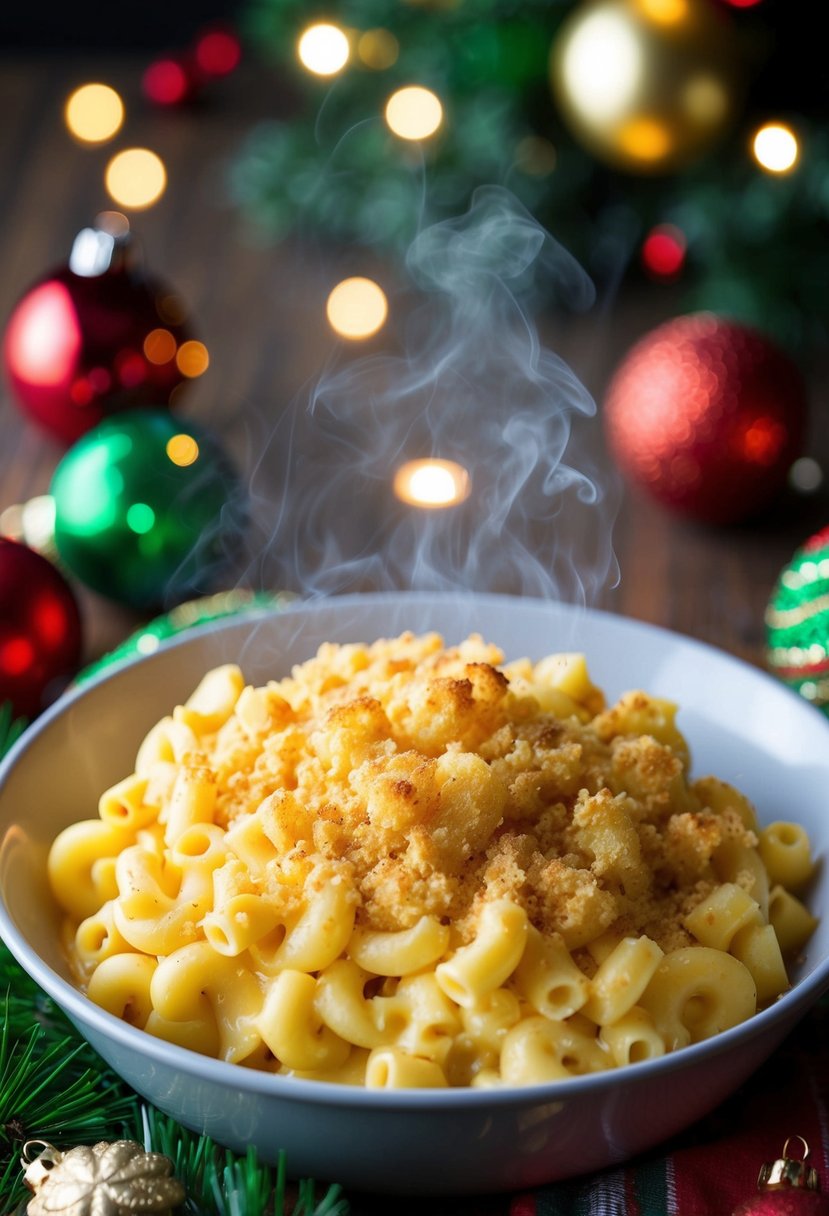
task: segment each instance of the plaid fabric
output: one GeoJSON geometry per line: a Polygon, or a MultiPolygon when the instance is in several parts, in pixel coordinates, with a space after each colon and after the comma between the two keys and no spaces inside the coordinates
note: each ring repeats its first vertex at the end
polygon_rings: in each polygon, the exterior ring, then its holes
{"type": "MultiPolygon", "coordinates": [[[[536,1216],[729,1216],[738,1204],[754,1195],[760,1165],[780,1157],[786,1139],[801,1135],[810,1147],[809,1161],[819,1172],[823,1191],[829,1192],[829,999],[824,999],[749,1082],[706,1118],[680,1136],[643,1157],[611,1171],[558,1183],[532,1192],[466,1201],[455,1199],[419,1200],[411,1204],[392,1201],[396,1216],[536,1216]]],[[[386,1216],[392,1204],[388,1199],[366,1199],[350,1195],[353,1216],[386,1216]]],[[[793,1155],[801,1156],[800,1146],[794,1146],[793,1155]]]]}

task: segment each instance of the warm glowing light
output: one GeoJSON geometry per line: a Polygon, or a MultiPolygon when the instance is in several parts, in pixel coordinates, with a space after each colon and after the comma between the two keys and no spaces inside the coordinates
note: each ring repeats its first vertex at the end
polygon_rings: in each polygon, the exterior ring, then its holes
{"type": "Polygon", "coordinates": [[[689,9],[688,0],[639,0],[639,7],[646,18],[659,25],[672,25],[680,23],[687,18],[689,9]]]}
{"type": "Polygon", "coordinates": [[[381,287],[371,279],[360,277],[353,277],[340,282],[329,295],[326,306],[327,317],[333,329],[341,336],[351,340],[365,339],[376,333],[385,322],[388,312],[387,299],[381,287]]]}
{"type": "Polygon", "coordinates": [[[157,328],[149,332],[144,341],[143,348],[144,354],[148,361],[158,366],[169,362],[175,357],[177,348],[176,340],[169,330],[162,328],[157,328]]]}
{"type": "Polygon", "coordinates": [[[374,70],[384,70],[392,66],[397,60],[399,56],[399,44],[397,38],[388,30],[381,28],[367,30],[360,37],[357,44],[357,51],[360,59],[368,67],[374,70]]]}
{"type": "Polygon", "coordinates": [[[110,195],[121,206],[132,209],[144,209],[154,204],[163,195],[166,185],[166,171],[162,160],[151,150],[144,148],[128,148],[117,154],[110,160],[105,173],[105,184],[110,195]]]}
{"type": "Polygon", "coordinates": [[[627,108],[640,82],[643,71],[642,52],[639,42],[626,17],[610,12],[599,11],[581,20],[567,46],[562,65],[563,79],[566,93],[578,97],[588,119],[598,122],[612,119],[627,108]]]}
{"type": "Polygon", "coordinates": [[[408,86],[395,91],[388,100],[385,110],[385,119],[392,132],[402,138],[409,140],[419,140],[427,138],[435,133],[442,123],[443,110],[440,100],[431,90],[418,86],[408,86]]]}
{"type": "Polygon", "coordinates": [[[120,95],[110,86],[99,83],[90,83],[79,87],[67,99],[64,110],[64,117],[68,130],[77,140],[87,143],[100,143],[112,138],[121,127],[124,117],[124,107],[120,95]]]}
{"type": "Polygon", "coordinates": [[[396,471],[393,482],[394,493],[402,502],[426,508],[442,508],[459,504],[468,497],[471,487],[467,470],[456,462],[439,459],[421,459],[407,462],[396,471]]]}
{"type": "Polygon", "coordinates": [[[752,148],[754,156],[760,167],[771,173],[783,174],[792,170],[797,162],[799,154],[799,145],[795,134],[789,126],[774,123],[766,125],[759,129],[754,137],[752,148]]]}
{"type": "Polygon", "coordinates": [[[685,261],[687,245],[684,233],[673,225],[665,224],[654,227],[646,238],[642,245],[641,256],[644,267],[654,277],[664,279],[674,279],[681,271],[685,261]]]}
{"type": "Polygon", "coordinates": [[[312,73],[322,76],[332,76],[342,70],[348,62],[350,51],[349,41],[343,30],[333,24],[319,23],[307,28],[300,38],[297,49],[298,56],[303,65],[312,73]]]}
{"type": "Polygon", "coordinates": [[[209,365],[209,354],[205,344],[195,340],[190,340],[185,342],[180,346],[176,355],[176,363],[180,372],[187,378],[196,378],[202,375],[207,369],[209,365]]]}
{"type": "Polygon", "coordinates": [[[140,535],[149,532],[155,524],[155,513],[150,505],[138,502],[131,504],[126,513],[126,521],[129,528],[135,533],[140,535]]]}
{"type": "Polygon", "coordinates": [[[622,127],[618,134],[619,145],[628,155],[644,162],[661,161],[671,149],[672,140],[670,132],[661,121],[647,117],[640,117],[631,120],[622,127]]]}
{"type": "Polygon", "coordinates": [[[197,442],[191,435],[184,433],[179,433],[169,439],[166,446],[166,453],[171,462],[180,467],[187,467],[195,463],[199,456],[199,447],[197,442]]]}
{"type": "Polygon", "coordinates": [[[51,280],[34,289],[25,297],[11,317],[7,330],[5,347],[7,364],[11,374],[27,384],[38,386],[57,386],[70,382],[82,345],[82,334],[72,298],[64,284],[51,280]]]}

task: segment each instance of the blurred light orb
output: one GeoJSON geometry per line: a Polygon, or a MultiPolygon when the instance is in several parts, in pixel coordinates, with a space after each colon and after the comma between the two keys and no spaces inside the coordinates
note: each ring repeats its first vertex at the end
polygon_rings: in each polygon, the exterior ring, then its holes
{"type": "Polygon", "coordinates": [[[427,88],[420,86],[406,86],[396,91],[389,97],[385,109],[385,120],[391,131],[400,138],[415,141],[428,138],[437,131],[443,121],[443,107],[437,95],[427,88]]]}
{"type": "Polygon", "coordinates": [[[305,68],[314,74],[321,76],[333,76],[345,68],[350,56],[350,47],[348,37],[342,29],[330,23],[318,23],[307,28],[300,37],[297,48],[298,57],[305,68]]]}
{"type": "Polygon", "coordinates": [[[199,445],[192,435],[182,432],[171,437],[166,445],[165,451],[171,462],[179,467],[187,467],[195,462],[199,456],[199,445]]]}
{"type": "Polygon", "coordinates": [[[105,172],[105,184],[108,192],[115,202],[128,209],[139,210],[152,206],[165,192],[167,178],[164,163],[158,155],[146,148],[129,148],[118,153],[110,160],[105,172]]]}
{"type": "Polygon", "coordinates": [[[755,159],[760,167],[769,173],[782,174],[790,172],[796,166],[799,156],[799,144],[794,131],[782,122],[763,125],[756,133],[752,143],[752,149],[755,159]]]}
{"type": "Polygon", "coordinates": [[[357,45],[357,52],[360,59],[367,67],[379,71],[386,70],[396,62],[399,56],[399,43],[394,34],[382,27],[365,31],[359,38],[357,45]]]}
{"type": "Polygon", "coordinates": [[[240,63],[242,56],[242,47],[239,39],[232,30],[220,28],[205,29],[198,37],[194,49],[194,58],[201,72],[212,78],[220,78],[232,73],[240,63]]]}
{"type": "Polygon", "coordinates": [[[120,95],[110,86],[100,83],[88,83],[74,90],[67,100],[64,109],[64,117],[68,130],[78,141],[88,143],[102,143],[112,138],[121,127],[124,119],[124,107],[120,95]]]}
{"type": "Polygon", "coordinates": [[[381,287],[373,280],[363,277],[351,277],[336,285],[329,295],[326,306],[326,312],[329,323],[337,334],[350,340],[360,340],[373,336],[383,326],[388,314],[387,298],[381,287]]]}
{"type": "Polygon", "coordinates": [[[804,494],[811,494],[818,490],[824,482],[824,474],[821,465],[813,458],[804,456],[793,462],[788,475],[789,483],[796,492],[804,494]]]}
{"type": "Polygon", "coordinates": [[[737,66],[741,63],[728,15],[705,0],[586,0],[565,19],[550,51],[550,82],[561,116],[584,148],[611,166],[635,173],[670,172],[699,158],[722,136],[737,106],[742,89],[737,66]]]}
{"type": "Polygon", "coordinates": [[[427,508],[443,508],[460,504],[469,496],[471,485],[469,474],[463,466],[453,461],[435,458],[408,461],[399,467],[395,473],[393,481],[393,490],[397,498],[406,504],[427,508]]]}
{"type": "Polygon", "coordinates": [[[152,364],[161,365],[168,363],[175,357],[177,349],[177,342],[172,333],[167,328],[155,328],[148,333],[143,344],[144,357],[152,364]]]}
{"type": "Polygon", "coordinates": [[[649,232],[642,245],[641,258],[644,268],[652,277],[666,281],[673,281],[680,274],[685,262],[687,243],[684,233],[676,225],[662,224],[655,227],[649,232]]]}
{"type": "Polygon", "coordinates": [[[142,76],[142,90],[146,98],[156,105],[175,107],[187,100],[192,90],[192,82],[182,62],[176,59],[166,57],[157,60],[149,65],[142,76]]]}
{"type": "Polygon", "coordinates": [[[190,379],[199,377],[206,371],[209,365],[209,353],[206,346],[202,342],[195,340],[187,340],[179,347],[175,357],[177,366],[182,375],[190,379]]]}

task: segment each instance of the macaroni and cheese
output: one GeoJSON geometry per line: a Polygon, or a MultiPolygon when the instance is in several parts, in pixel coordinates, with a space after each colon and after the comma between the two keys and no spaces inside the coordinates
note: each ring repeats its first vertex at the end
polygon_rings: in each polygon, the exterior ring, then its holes
{"type": "Polygon", "coordinates": [[[134,772],[102,795],[97,818],[70,826],[53,843],[48,864],[53,891],[66,914],[67,945],[79,982],[97,1004],[155,1036],[222,1059],[283,1074],[379,1087],[500,1086],[551,1081],[653,1058],[741,1023],[788,988],[785,958],[801,949],[816,923],[800,897],[813,869],[807,835],[789,821],[761,827],[746,797],[716,777],[690,779],[688,751],[670,702],[634,690],[609,708],[578,653],[504,664],[500,650],[475,635],[449,649],[438,635],[405,635],[371,644],[326,645],[286,678],[254,689],[234,665],[209,671],[190,699],[152,729],[138,751],[134,772]]]}

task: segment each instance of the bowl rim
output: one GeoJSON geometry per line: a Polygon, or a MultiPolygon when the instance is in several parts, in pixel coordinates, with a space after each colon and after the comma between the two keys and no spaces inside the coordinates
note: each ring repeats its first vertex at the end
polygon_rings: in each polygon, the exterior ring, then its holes
{"type": "MultiPolygon", "coordinates": [[[[279,1075],[226,1062],[152,1036],[102,1009],[31,951],[0,896],[0,937],[16,961],[73,1021],[156,1064],[200,1080],[244,1092],[306,1104],[373,1109],[447,1110],[483,1106],[503,1108],[563,1101],[592,1093],[623,1079],[625,1086],[642,1084],[653,1077],[693,1067],[697,1060],[715,1058],[766,1034],[784,1035],[829,987],[829,955],[779,997],[776,1002],[741,1023],[710,1038],[650,1060],[567,1079],[524,1086],[462,1087],[374,1090],[360,1086],[279,1075]]],[[[485,601],[492,606],[546,608],[567,618],[578,615],[612,622],[612,627],[638,635],[660,635],[665,644],[680,644],[750,673],[812,718],[819,731],[824,721],[829,745],[829,720],[768,672],[710,644],[666,628],[604,610],[521,596],[447,592],[378,592],[289,601],[280,605],[259,607],[188,628],[162,641],[151,654],[128,656],[69,689],[30,725],[0,762],[0,793],[17,761],[51,725],[75,703],[137,664],[146,664],[205,635],[278,616],[303,615],[335,606],[346,609],[406,602],[485,601]]]]}

